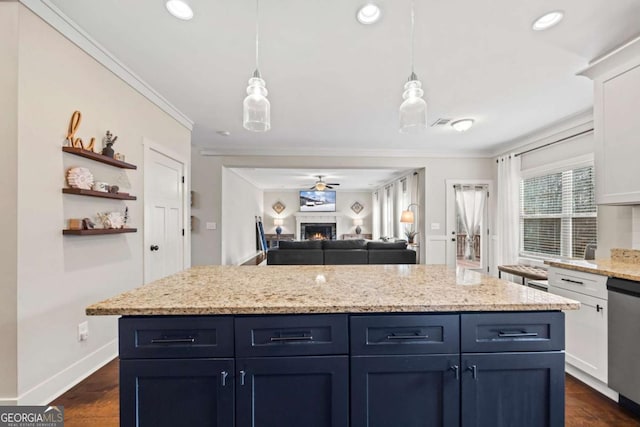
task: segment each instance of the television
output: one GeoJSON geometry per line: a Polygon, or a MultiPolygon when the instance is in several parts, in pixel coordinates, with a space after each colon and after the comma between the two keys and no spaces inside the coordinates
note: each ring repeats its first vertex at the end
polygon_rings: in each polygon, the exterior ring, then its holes
{"type": "Polygon", "coordinates": [[[300,193],[300,212],[336,212],[336,191],[326,191],[302,190],[300,193]]]}

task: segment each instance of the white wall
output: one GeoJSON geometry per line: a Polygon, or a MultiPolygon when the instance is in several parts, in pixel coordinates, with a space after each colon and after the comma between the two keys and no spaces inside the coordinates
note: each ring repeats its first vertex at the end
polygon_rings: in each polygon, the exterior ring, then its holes
{"type": "MultiPolygon", "coordinates": [[[[371,219],[372,197],[371,192],[353,192],[336,190],[336,215],[338,215],[337,228],[337,238],[340,239],[342,234],[351,234],[355,233],[355,227],[352,222],[356,217],[363,219],[362,234],[371,233],[371,219]],[[350,207],[357,201],[365,208],[357,215],[350,207]]],[[[273,219],[278,218],[283,218],[282,232],[296,235],[296,217],[293,215],[299,211],[299,191],[295,190],[288,191],[265,191],[264,196],[264,217],[265,233],[270,234],[275,234],[276,225],[273,225],[273,219]],[[272,206],[279,201],[287,207],[282,213],[278,214],[273,210],[272,206]]]]}
{"type": "Polygon", "coordinates": [[[116,354],[116,317],[87,317],[83,311],[87,305],[141,285],[143,280],[143,136],[186,158],[190,158],[190,131],[181,125],[86,54],[24,7],[19,6],[19,16],[18,203],[18,393],[21,404],[42,404],[116,354]],[[100,140],[108,128],[119,137],[114,149],[125,154],[128,162],[139,165],[137,171],[124,171],[61,152],[71,114],[76,109],[82,112],[83,118],[77,135],[87,142],[91,135],[100,140]],[[139,197],[137,201],[127,203],[61,194],[66,168],[81,165],[90,168],[97,178],[113,183],[124,173],[132,185],[127,191],[139,197]],[[131,223],[139,228],[136,234],[85,237],[63,236],[61,232],[70,217],[94,216],[97,211],[124,210],[125,205],[129,207],[131,223]],[[88,320],[90,330],[89,341],[77,342],[77,325],[88,320]]]}
{"type": "MultiPolygon", "coordinates": [[[[220,264],[222,260],[220,255],[222,244],[220,233],[203,231],[203,221],[208,220],[219,220],[223,189],[219,178],[222,167],[236,168],[250,167],[297,168],[315,168],[319,165],[328,168],[378,168],[426,169],[425,203],[427,229],[420,233],[427,239],[435,234],[440,241],[444,242],[445,231],[443,229],[432,232],[427,224],[438,222],[444,226],[446,217],[446,179],[495,179],[495,163],[489,158],[444,158],[392,157],[382,158],[378,157],[280,156],[208,156],[194,153],[192,157],[192,188],[198,193],[208,192],[214,197],[200,198],[202,203],[197,209],[200,225],[199,229],[192,237],[192,262],[200,264],[220,264]]],[[[427,249],[426,263],[431,256],[442,256],[439,254],[429,254],[427,249]]],[[[447,251],[439,245],[435,251],[447,251]]]]}
{"type": "Polygon", "coordinates": [[[234,172],[226,168],[222,168],[222,186],[224,190],[222,196],[221,237],[222,259],[222,265],[239,265],[257,254],[255,216],[263,216],[263,192],[234,172]]]}
{"type": "Polygon", "coordinates": [[[3,141],[0,159],[0,198],[2,205],[0,212],[0,279],[0,351],[0,404],[13,404],[17,391],[17,215],[17,117],[18,95],[17,87],[18,75],[18,3],[10,2],[0,2],[0,66],[0,141],[3,141]]]}

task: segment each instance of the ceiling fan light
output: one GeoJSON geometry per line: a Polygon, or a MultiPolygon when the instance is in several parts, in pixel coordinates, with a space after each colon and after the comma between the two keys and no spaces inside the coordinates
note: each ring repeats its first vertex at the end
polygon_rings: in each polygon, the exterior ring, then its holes
{"type": "Polygon", "coordinates": [[[326,184],[323,182],[317,182],[315,185],[315,189],[318,191],[324,191],[326,188],[326,184]]]}
{"type": "Polygon", "coordinates": [[[179,19],[184,20],[191,20],[194,15],[193,11],[189,5],[185,0],[166,0],[165,6],[168,12],[173,16],[179,19]]]}
{"type": "Polygon", "coordinates": [[[474,119],[468,118],[463,119],[457,120],[451,123],[452,128],[459,132],[464,132],[470,129],[474,124],[474,119]]]}

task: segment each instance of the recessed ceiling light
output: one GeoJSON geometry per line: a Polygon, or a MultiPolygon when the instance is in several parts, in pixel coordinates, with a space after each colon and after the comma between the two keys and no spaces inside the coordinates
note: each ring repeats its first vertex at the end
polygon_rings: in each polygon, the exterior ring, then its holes
{"type": "Polygon", "coordinates": [[[216,131],[216,133],[222,136],[230,136],[231,134],[231,132],[227,130],[218,130],[220,131],[216,131]]]}
{"type": "Polygon", "coordinates": [[[452,122],[451,125],[456,131],[460,132],[464,132],[471,128],[472,127],[474,123],[474,119],[468,118],[464,118],[466,119],[460,119],[452,122]]]}
{"type": "Polygon", "coordinates": [[[190,20],[194,17],[193,11],[189,5],[185,0],[167,0],[165,4],[166,8],[170,14],[179,19],[184,20],[190,20]]]}
{"type": "Polygon", "coordinates": [[[378,21],[381,15],[381,11],[379,7],[372,3],[367,3],[360,8],[357,13],[357,20],[362,24],[367,25],[372,24],[378,21]]]}
{"type": "Polygon", "coordinates": [[[564,15],[563,11],[552,11],[542,16],[535,20],[532,26],[534,31],[540,31],[548,29],[556,25],[563,19],[564,15]]]}

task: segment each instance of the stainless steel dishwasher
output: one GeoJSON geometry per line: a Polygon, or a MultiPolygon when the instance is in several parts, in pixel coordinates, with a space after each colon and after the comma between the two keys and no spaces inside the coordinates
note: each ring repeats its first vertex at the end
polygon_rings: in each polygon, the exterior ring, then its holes
{"type": "Polygon", "coordinates": [[[620,394],[620,404],[635,412],[640,412],[640,283],[616,278],[609,278],[607,282],[609,311],[608,312],[608,386],[620,394]]]}

